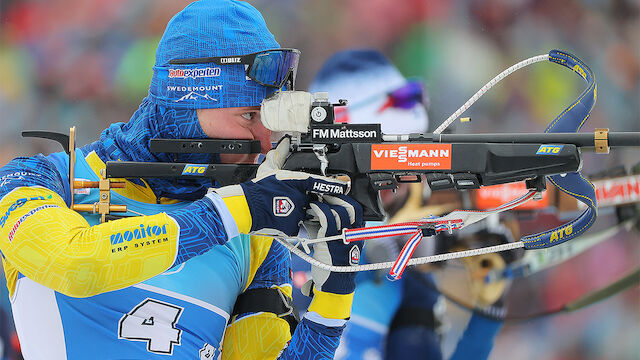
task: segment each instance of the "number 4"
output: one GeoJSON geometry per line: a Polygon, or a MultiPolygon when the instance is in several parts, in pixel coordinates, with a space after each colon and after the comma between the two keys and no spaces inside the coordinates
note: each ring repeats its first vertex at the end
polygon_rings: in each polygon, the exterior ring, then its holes
{"type": "Polygon", "coordinates": [[[156,300],[147,298],[132,309],[129,313],[124,315],[119,322],[119,338],[135,341],[147,341],[147,350],[155,353],[172,354],[174,344],[180,345],[181,335],[181,330],[176,328],[175,326],[184,308],[156,300]]]}

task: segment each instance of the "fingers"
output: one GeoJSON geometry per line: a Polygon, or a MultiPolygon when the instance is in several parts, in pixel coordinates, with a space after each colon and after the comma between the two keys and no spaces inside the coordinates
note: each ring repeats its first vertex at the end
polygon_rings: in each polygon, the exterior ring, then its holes
{"type": "Polygon", "coordinates": [[[320,202],[312,202],[309,209],[308,214],[311,214],[320,224],[317,235],[318,237],[322,237],[338,235],[340,226],[339,225],[339,218],[337,213],[327,204],[320,202]]]}
{"type": "Polygon", "coordinates": [[[279,170],[283,167],[285,161],[288,157],[290,153],[290,146],[291,142],[290,137],[286,136],[280,140],[273,151],[274,155],[273,156],[273,163],[275,168],[279,170]]]}
{"type": "Polygon", "coordinates": [[[362,206],[356,201],[348,196],[340,195],[333,196],[329,195],[323,196],[323,201],[329,204],[334,205],[341,209],[347,213],[347,217],[342,221],[342,227],[361,227],[364,225],[362,219],[362,212],[363,214],[362,206]]]}
{"type": "Polygon", "coordinates": [[[267,153],[265,159],[258,169],[256,177],[259,178],[269,175],[281,169],[290,153],[290,137],[283,137],[276,146],[276,148],[272,150],[267,153]]]}
{"type": "MultiPolygon", "coordinates": [[[[351,227],[354,223],[359,224],[362,220],[362,208],[355,200],[343,195],[324,195],[321,201],[311,202],[308,214],[313,215],[315,228],[319,237],[338,235],[343,228],[351,227]]],[[[339,266],[353,266],[358,265],[361,256],[362,242],[348,243],[337,241],[314,243],[314,259],[324,263],[339,266]]],[[[335,273],[312,266],[313,286],[322,291],[337,294],[352,294],[355,289],[355,273],[335,273]]]]}
{"type": "Polygon", "coordinates": [[[265,159],[258,169],[254,182],[258,182],[263,179],[275,174],[275,179],[281,181],[294,180],[290,185],[305,193],[311,192],[322,195],[327,194],[339,195],[344,194],[348,191],[348,182],[323,176],[310,174],[298,171],[282,170],[284,164],[290,153],[291,139],[286,135],[279,142],[274,149],[267,153],[265,159]]]}
{"type": "Polygon", "coordinates": [[[274,173],[277,180],[305,180],[309,178],[310,174],[309,174],[302,172],[286,170],[280,170],[274,173]]]}
{"type": "Polygon", "coordinates": [[[320,224],[309,224],[314,230],[315,237],[322,237],[338,235],[343,228],[350,228],[359,223],[362,218],[362,213],[360,205],[354,200],[344,197],[346,199],[329,196],[323,196],[323,202],[317,201],[310,203],[310,207],[307,211],[307,215],[313,219],[308,222],[315,222],[320,224]]]}
{"type": "Polygon", "coordinates": [[[334,206],[330,206],[332,211],[332,213],[336,221],[336,233],[338,233],[341,228],[343,228],[350,227],[351,223],[349,217],[349,215],[347,209],[341,206],[337,206],[333,205],[334,206]]]}

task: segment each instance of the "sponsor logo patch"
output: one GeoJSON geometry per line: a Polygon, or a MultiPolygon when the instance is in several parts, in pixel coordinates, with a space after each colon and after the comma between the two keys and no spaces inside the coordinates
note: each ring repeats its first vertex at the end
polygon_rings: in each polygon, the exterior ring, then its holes
{"type": "Polygon", "coordinates": [[[442,169],[446,170],[451,169],[451,144],[371,144],[371,170],[409,170],[442,169]]]}
{"type": "Polygon", "coordinates": [[[199,78],[212,77],[216,77],[220,76],[221,68],[216,68],[209,67],[205,68],[185,69],[169,69],[169,78],[192,78],[194,79],[199,78]]]}
{"type": "Polygon", "coordinates": [[[289,215],[294,210],[295,206],[291,200],[287,197],[274,197],[273,202],[273,211],[274,215],[284,217],[289,215]]]}
{"type": "Polygon", "coordinates": [[[42,200],[51,199],[53,195],[48,195],[46,198],[42,196],[38,196],[29,198],[22,198],[18,199],[15,203],[11,205],[4,215],[0,218],[0,228],[3,228],[10,214],[17,209],[23,206],[26,202],[36,200],[42,200]]]}
{"type": "Polygon", "coordinates": [[[567,226],[554,231],[551,233],[550,242],[554,242],[562,239],[566,236],[568,236],[572,234],[573,230],[572,225],[567,226]]]}
{"type": "MultiPolygon", "coordinates": [[[[178,86],[168,85],[167,87],[167,91],[170,92],[174,92],[178,91],[183,92],[201,92],[214,91],[218,91],[222,90],[222,85],[213,85],[191,86],[178,86]]],[[[205,95],[200,95],[203,96],[205,95]]]]}
{"type": "MultiPolygon", "coordinates": [[[[347,125],[343,124],[314,124],[311,129],[311,140],[315,142],[328,143],[348,143],[379,142],[381,139],[381,135],[380,124],[351,124],[347,125]]],[[[343,116],[347,112],[342,112],[338,115],[343,116]]]]}
{"type": "Polygon", "coordinates": [[[205,172],[208,166],[208,165],[191,164],[187,164],[184,168],[182,174],[183,175],[204,175],[205,172]]]}
{"type": "Polygon", "coordinates": [[[377,132],[373,130],[364,130],[342,129],[320,129],[314,128],[312,134],[313,138],[326,139],[346,139],[369,138],[377,138],[377,132]]]}
{"type": "Polygon", "coordinates": [[[335,184],[329,184],[321,182],[315,182],[313,185],[312,189],[320,193],[340,194],[344,194],[345,188],[344,190],[344,186],[339,185],[335,184]]]}
{"type": "Polygon", "coordinates": [[[221,58],[220,61],[223,64],[234,64],[242,62],[240,57],[231,57],[229,58],[221,58]]]}
{"type": "Polygon", "coordinates": [[[41,174],[25,171],[20,171],[8,174],[7,174],[1,177],[0,180],[0,187],[6,186],[7,185],[13,181],[22,180],[26,180],[27,178],[36,177],[42,177],[42,175],[41,174]]]}
{"type": "Polygon", "coordinates": [[[215,101],[217,102],[218,100],[212,97],[208,94],[200,94],[195,92],[191,92],[187,94],[176,100],[174,101],[177,102],[187,101],[194,100],[192,101],[205,100],[215,101]]]}
{"type": "Polygon", "coordinates": [[[359,247],[355,244],[351,249],[349,255],[349,262],[351,266],[354,266],[359,264],[361,253],[359,247]]]}
{"type": "MultiPolygon", "coordinates": [[[[201,92],[214,91],[218,91],[222,90],[223,86],[224,85],[213,85],[191,86],[173,86],[169,85],[171,86],[167,86],[167,91],[170,92],[201,92]]],[[[201,95],[199,96],[203,96],[205,95],[201,95]]]]}
{"type": "Polygon", "coordinates": [[[22,223],[29,217],[41,210],[48,208],[58,207],[57,205],[49,204],[45,205],[43,205],[33,209],[19,218],[18,220],[13,226],[8,235],[8,239],[11,243],[13,239],[15,235],[15,234],[22,223]]]}
{"type": "Polygon", "coordinates": [[[112,245],[124,242],[125,241],[129,242],[135,239],[142,239],[154,237],[167,234],[166,223],[160,226],[154,225],[155,226],[149,225],[145,228],[144,224],[140,224],[138,228],[133,229],[113,234],[110,237],[110,241],[112,245]]]}
{"type": "Polygon", "coordinates": [[[564,145],[541,145],[536,153],[536,154],[541,155],[558,155],[562,149],[564,145]]]}

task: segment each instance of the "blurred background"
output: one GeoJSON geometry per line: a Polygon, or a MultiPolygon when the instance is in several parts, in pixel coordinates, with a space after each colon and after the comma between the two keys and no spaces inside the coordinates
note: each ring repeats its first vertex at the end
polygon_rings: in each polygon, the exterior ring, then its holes
{"type": "MultiPolygon", "coordinates": [[[[486,1],[406,0],[324,0],[252,0],[283,47],[294,47],[302,50],[297,89],[305,89],[323,62],[336,51],[356,47],[371,47],[384,52],[406,76],[422,78],[430,95],[431,131],[495,75],[517,62],[559,48],[575,54],[593,69],[598,85],[598,102],[584,130],[607,127],[614,131],[640,131],[640,0],[490,0],[486,1]]],[[[65,132],[73,125],[77,126],[79,145],[94,141],[109,123],[128,121],[149,88],[156,46],[169,18],[190,2],[179,0],[0,0],[0,165],[16,156],[61,150],[50,142],[20,139],[21,130],[48,130],[65,132]]],[[[498,338],[491,359],[640,359],[640,294],[637,288],[579,312],[505,326],[498,338]]],[[[583,91],[585,84],[580,77],[554,64],[540,63],[516,72],[490,91],[465,114],[473,121],[455,126],[459,133],[540,131],[583,91]]],[[[518,306],[543,302],[560,303],[603,285],[639,264],[637,232],[630,241],[609,242],[531,280],[536,292],[523,292],[526,296],[513,296],[518,306]]],[[[618,165],[631,166],[639,161],[640,150],[613,151],[609,156],[585,154],[585,173],[593,173],[618,165]]],[[[8,302],[4,287],[3,302],[8,302]]]]}

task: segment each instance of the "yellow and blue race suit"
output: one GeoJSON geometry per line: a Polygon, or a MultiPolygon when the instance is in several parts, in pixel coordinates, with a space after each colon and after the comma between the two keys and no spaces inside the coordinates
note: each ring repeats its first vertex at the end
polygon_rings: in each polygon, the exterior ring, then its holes
{"type": "MultiPolygon", "coordinates": [[[[247,289],[277,287],[290,298],[290,255],[281,245],[268,238],[258,238],[240,234],[247,231],[246,222],[233,217],[233,203],[214,196],[196,201],[163,200],[159,205],[147,182],[127,183],[126,189],[112,190],[112,203],[128,205],[129,215],[143,214],[99,224],[99,215],[88,213],[80,214],[69,209],[71,196],[68,185],[68,156],[64,153],[15,159],[0,170],[0,248],[18,335],[25,358],[70,359],[148,359],[172,357],[185,359],[246,358],[332,358],[343,327],[324,326],[304,318],[291,337],[288,323],[274,314],[265,312],[245,314],[228,326],[236,298],[247,289]]],[[[76,151],[75,178],[96,181],[105,165],[99,156],[88,146],[76,151]]],[[[76,204],[92,204],[98,201],[98,189],[77,189],[73,195],[76,204]]],[[[316,309],[327,308],[319,299],[316,309]]]]}

